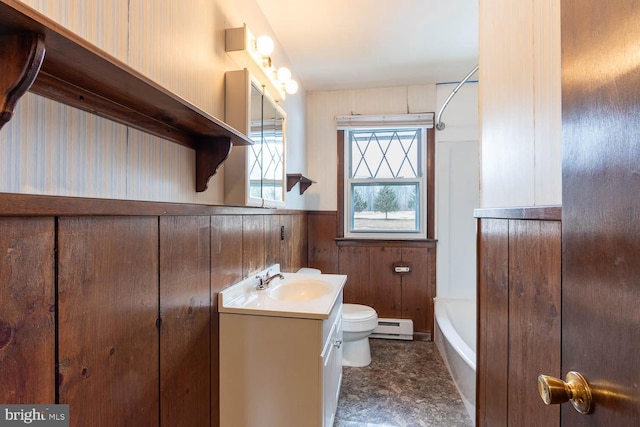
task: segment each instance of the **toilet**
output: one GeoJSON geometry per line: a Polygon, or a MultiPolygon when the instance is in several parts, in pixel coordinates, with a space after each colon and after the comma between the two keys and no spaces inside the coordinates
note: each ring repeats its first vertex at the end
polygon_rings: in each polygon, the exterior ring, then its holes
{"type": "Polygon", "coordinates": [[[359,367],[368,366],[371,362],[371,355],[369,341],[369,337],[378,324],[378,317],[376,311],[372,308],[368,306],[356,304],[343,304],[342,326],[343,332],[343,351],[342,366],[359,367]]]}
{"type": "MultiPolygon", "coordinates": [[[[365,305],[344,303],[343,308],[342,319],[343,341],[342,351],[343,349],[342,365],[352,367],[363,367],[368,366],[371,362],[371,355],[369,341],[369,337],[378,324],[378,317],[376,311],[372,308],[365,305]]],[[[296,272],[310,274],[321,274],[320,270],[312,268],[301,268],[296,272]]]]}

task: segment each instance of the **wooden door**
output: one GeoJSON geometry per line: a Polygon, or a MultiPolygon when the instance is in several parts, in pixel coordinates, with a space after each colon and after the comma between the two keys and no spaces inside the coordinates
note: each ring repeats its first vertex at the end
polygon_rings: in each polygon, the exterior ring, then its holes
{"type": "Polygon", "coordinates": [[[640,422],[640,127],[639,119],[640,93],[640,4],[635,0],[562,0],[563,195],[562,268],[562,376],[572,370],[582,373],[593,387],[594,406],[591,414],[581,415],[568,404],[562,406],[561,417],[563,426],[637,426],[640,422]]]}

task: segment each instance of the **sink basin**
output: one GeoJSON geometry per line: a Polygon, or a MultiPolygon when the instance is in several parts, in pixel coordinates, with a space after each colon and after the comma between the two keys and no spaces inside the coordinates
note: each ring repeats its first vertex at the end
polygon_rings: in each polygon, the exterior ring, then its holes
{"type": "Polygon", "coordinates": [[[274,299],[281,301],[306,301],[316,299],[328,294],[332,291],[332,287],[328,284],[319,280],[305,279],[298,279],[296,280],[283,282],[270,290],[269,296],[274,299]]]}
{"type": "Polygon", "coordinates": [[[220,291],[218,295],[218,309],[220,313],[296,318],[303,319],[328,319],[332,309],[338,297],[342,299],[341,292],[348,278],[344,275],[328,274],[317,274],[285,272],[283,278],[276,278],[270,282],[269,288],[262,290],[257,289],[259,282],[257,277],[272,276],[281,273],[279,264],[275,264],[265,269],[251,274],[246,278],[220,291]]]}

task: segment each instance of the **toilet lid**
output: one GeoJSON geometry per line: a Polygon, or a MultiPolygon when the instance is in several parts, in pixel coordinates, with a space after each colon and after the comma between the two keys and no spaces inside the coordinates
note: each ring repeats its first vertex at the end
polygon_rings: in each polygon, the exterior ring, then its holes
{"type": "Polygon", "coordinates": [[[343,320],[350,321],[364,321],[372,319],[377,317],[376,311],[372,308],[368,306],[356,304],[343,304],[343,315],[342,313],[343,320]]]}

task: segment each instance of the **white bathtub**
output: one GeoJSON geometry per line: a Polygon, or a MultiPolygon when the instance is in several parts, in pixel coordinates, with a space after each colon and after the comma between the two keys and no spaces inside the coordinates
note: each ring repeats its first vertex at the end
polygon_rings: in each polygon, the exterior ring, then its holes
{"type": "Polygon", "coordinates": [[[475,421],[476,360],[476,300],[435,298],[435,342],[456,385],[471,419],[475,421]]]}

